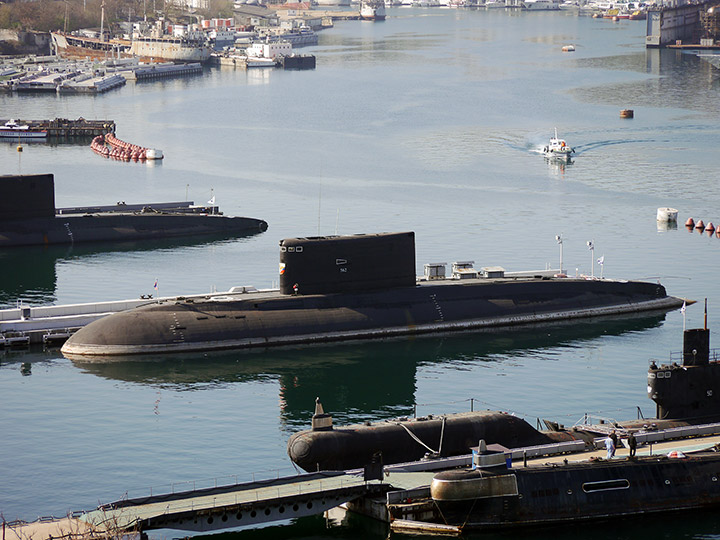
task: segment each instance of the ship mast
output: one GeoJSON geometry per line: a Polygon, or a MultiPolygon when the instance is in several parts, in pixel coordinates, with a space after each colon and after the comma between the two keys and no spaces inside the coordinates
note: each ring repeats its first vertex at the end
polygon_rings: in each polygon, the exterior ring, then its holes
{"type": "Polygon", "coordinates": [[[101,19],[100,36],[100,40],[104,42],[104,4],[105,6],[104,0],[101,4],[101,19]]]}

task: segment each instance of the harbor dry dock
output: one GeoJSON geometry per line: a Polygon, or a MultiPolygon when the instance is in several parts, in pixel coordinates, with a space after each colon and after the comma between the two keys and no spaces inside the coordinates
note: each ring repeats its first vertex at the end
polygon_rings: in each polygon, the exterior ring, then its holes
{"type": "MultiPolygon", "coordinates": [[[[56,118],[52,120],[22,120],[16,119],[17,123],[27,124],[31,129],[38,130],[46,130],[49,138],[93,137],[99,135],[115,132],[116,126],[114,120],[88,120],[81,117],[75,120],[56,118]]],[[[4,125],[10,119],[0,119],[0,125],[4,125]]]]}

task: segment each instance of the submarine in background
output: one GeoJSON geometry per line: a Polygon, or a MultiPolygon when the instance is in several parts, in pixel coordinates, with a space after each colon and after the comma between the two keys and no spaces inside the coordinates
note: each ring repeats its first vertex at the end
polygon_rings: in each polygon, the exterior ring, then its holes
{"type": "Polygon", "coordinates": [[[62,351],[68,358],[186,352],[302,344],[505,327],[647,311],[665,311],[680,307],[684,300],[667,295],[663,285],[636,281],[558,277],[540,272],[509,274],[499,267],[487,267],[478,272],[468,263],[456,263],[451,277],[445,278],[445,264],[425,265],[425,276],[418,279],[415,273],[415,236],[413,232],[390,233],[284,239],[280,243],[280,290],[259,290],[246,286],[227,296],[199,299],[179,298],[109,315],[82,328],[63,345],[62,351]]]}
{"type": "Polygon", "coordinates": [[[264,220],[246,217],[229,217],[221,214],[216,206],[195,206],[190,202],[128,205],[121,203],[111,206],[96,206],[59,209],[55,207],[54,178],[52,174],[10,175],[0,176],[0,248],[29,245],[67,244],[92,241],[131,241],[152,238],[179,237],[214,234],[231,234],[244,235],[260,233],[267,230],[268,224],[264,220]]]}

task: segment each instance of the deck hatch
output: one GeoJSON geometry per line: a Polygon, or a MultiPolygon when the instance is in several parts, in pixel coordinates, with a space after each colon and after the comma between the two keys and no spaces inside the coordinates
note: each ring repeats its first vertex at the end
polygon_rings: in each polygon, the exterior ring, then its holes
{"type": "Polygon", "coordinates": [[[623,489],[627,489],[631,486],[627,479],[614,479],[616,480],[611,480],[595,482],[587,482],[582,485],[582,488],[585,493],[623,489]]]}

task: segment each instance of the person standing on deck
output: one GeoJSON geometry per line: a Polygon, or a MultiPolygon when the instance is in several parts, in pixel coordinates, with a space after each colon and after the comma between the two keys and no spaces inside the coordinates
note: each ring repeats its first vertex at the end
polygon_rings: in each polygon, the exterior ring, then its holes
{"type": "Polygon", "coordinates": [[[615,446],[611,437],[608,437],[605,442],[607,453],[607,459],[610,460],[614,456],[615,450],[615,446]]]}
{"type": "Polygon", "coordinates": [[[610,435],[610,440],[611,438],[613,445],[612,454],[611,458],[615,456],[615,451],[618,445],[618,437],[615,430],[612,430],[611,434],[610,435]]]}
{"type": "Polygon", "coordinates": [[[632,458],[636,456],[637,441],[635,437],[633,432],[630,432],[628,436],[629,457],[632,458]]]}

